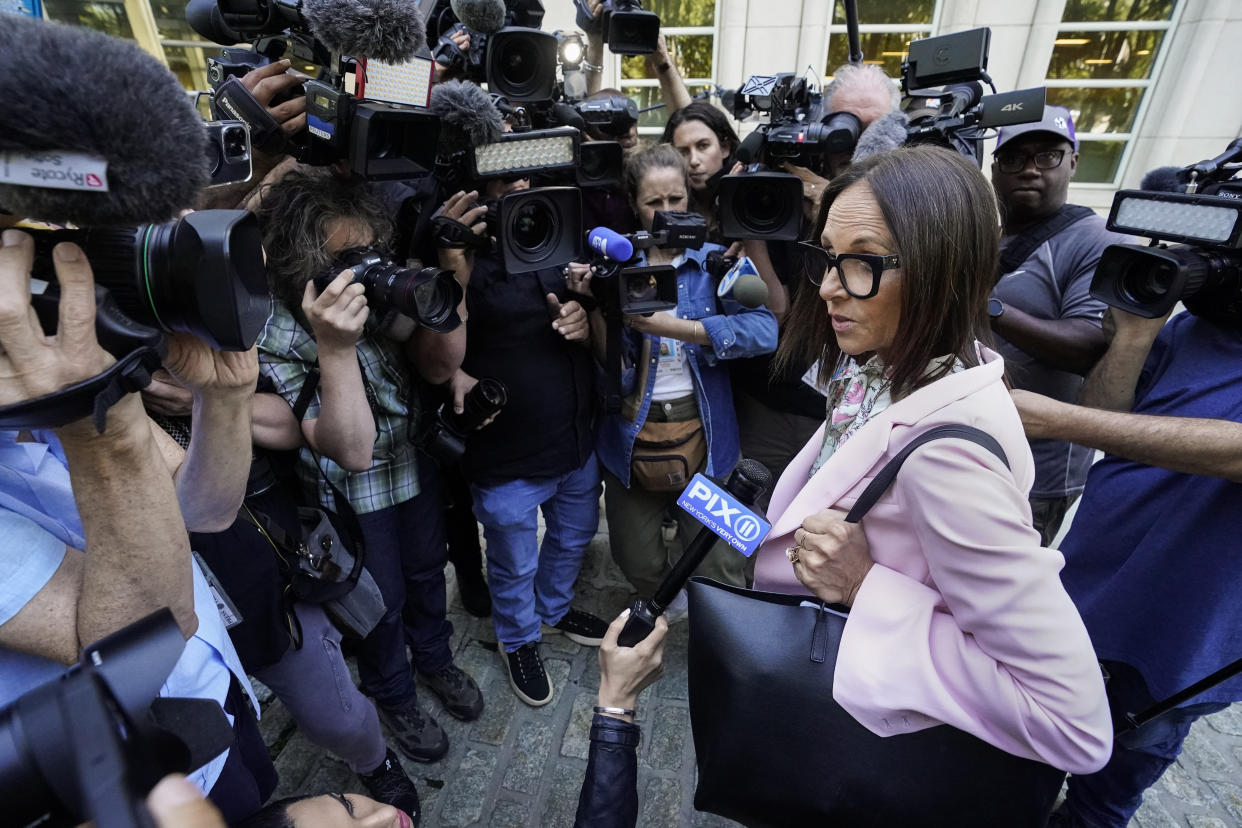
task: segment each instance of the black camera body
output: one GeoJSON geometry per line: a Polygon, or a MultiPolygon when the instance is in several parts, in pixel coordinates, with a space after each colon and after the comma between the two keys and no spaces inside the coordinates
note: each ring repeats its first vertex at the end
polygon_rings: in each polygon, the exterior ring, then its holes
{"type": "Polygon", "coordinates": [[[207,139],[206,157],[210,180],[209,187],[248,181],[252,175],[252,161],[249,131],[244,122],[239,120],[217,120],[204,123],[207,139]]]}
{"type": "Polygon", "coordinates": [[[1151,246],[1128,244],[1107,246],[1096,268],[1091,287],[1092,296],[1112,306],[1145,318],[1161,318],[1181,300],[1189,312],[1227,327],[1242,330],[1242,177],[1242,139],[1236,139],[1221,156],[1186,167],[1177,173],[1181,191],[1122,190],[1115,194],[1107,225],[1110,230],[1153,239],[1151,246]]]}
{"type": "Polygon", "coordinates": [[[465,442],[469,434],[499,412],[507,402],[507,388],[500,380],[489,377],[481,377],[478,382],[464,397],[462,414],[457,414],[447,402],[438,407],[430,422],[417,437],[415,441],[420,448],[442,465],[450,465],[459,461],[465,453],[465,442]]]}
{"type": "MultiPolygon", "coordinates": [[[[676,269],[668,265],[654,265],[636,266],[610,258],[597,251],[592,260],[592,267],[599,279],[592,279],[592,289],[606,314],[647,315],[676,308],[678,301],[676,269]]],[[[685,211],[658,211],[654,214],[651,233],[641,231],[623,236],[635,251],[657,247],[701,249],[707,240],[707,226],[702,214],[685,211]]]]}
{"type": "Polygon", "coordinates": [[[913,41],[902,67],[902,90],[904,94],[938,99],[938,112],[913,119],[908,126],[906,144],[929,143],[953,149],[982,166],[985,130],[1005,126],[1038,121],[1042,118],[1047,89],[1040,87],[984,96],[980,81],[991,83],[987,70],[990,41],[990,29],[983,27],[961,32],[913,41]],[[937,91],[926,87],[943,87],[937,91]]]}
{"type": "Polygon", "coordinates": [[[738,158],[747,164],[757,163],[775,167],[785,161],[823,173],[826,154],[851,151],[861,131],[861,125],[857,117],[847,113],[824,114],[822,93],[805,78],[788,72],[774,75],[753,75],[738,90],[721,90],[722,103],[741,121],[754,112],[769,114],[768,122],[759,124],[738,149],[738,158]]]}
{"type": "Polygon", "coordinates": [[[334,265],[314,278],[316,289],[321,292],[344,270],[353,271],[352,283],[363,285],[368,305],[383,313],[393,309],[423,326],[442,333],[452,331],[462,323],[456,309],[463,296],[463,290],[451,271],[433,267],[419,268],[406,268],[371,248],[361,247],[342,251],[334,265]]]}
{"type": "Polygon", "coordinates": [[[643,9],[640,0],[604,0],[602,13],[598,19],[591,17],[585,0],[574,0],[577,11],[577,25],[584,31],[592,33],[599,32],[612,52],[618,55],[643,55],[655,52],[660,29],[660,17],[654,13],[643,9]]]}
{"type": "Polygon", "coordinates": [[[719,190],[720,229],[723,236],[730,239],[759,239],[773,241],[791,241],[799,239],[802,233],[802,180],[790,173],[762,170],[757,165],[740,173],[728,175],[722,178],[719,190]]]}
{"type": "Polygon", "coordinates": [[[625,136],[638,121],[639,115],[637,104],[632,98],[613,96],[609,97],[578,101],[572,105],[588,127],[608,137],[615,138],[625,136]]]}

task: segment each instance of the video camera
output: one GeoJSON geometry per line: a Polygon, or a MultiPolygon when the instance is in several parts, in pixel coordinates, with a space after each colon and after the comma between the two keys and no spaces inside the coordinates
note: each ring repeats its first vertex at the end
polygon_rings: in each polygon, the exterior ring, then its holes
{"type": "Polygon", "coordinates": [[[584,31],[602,36],[611,52],[618,55],[646,55],[656,51],[660,27],[660,18],[655,13],[643,10],[640,0],[604,0],[602,13],[598,19],[592,17],[588,9],[586,0],[573,0],[577,9],[576,24],[584,31]]]}
{"type": "Polygon", "coordinates": [[[997,94],[986,71],[990,45],[990,29],[984,27],[910,42],[908,58],[902,63],[902,90],[905,95],[928,98],[939,107],[939,112],[913,119],[908,128],[906,144],[930,143],[956,150],[982,166],[984,131],[992,128],[1038,121],[1042,118],[1047,89],[1039,87],[997,94]],[[988,83],[995,94],[983,96],[980,80],[988,83]]]}
{"type": "Polygon", "coordinates": [[[92,819],[99,828],[137,828],[151,824],[144,801],[151,788],[167,773],[187,773],[229,748],[234,734],[220,705],[213,700],[157,697],[186,644],[170,611],[165,608],[85,648],[81,660],[60,677],[26,693],[0,713],[0,794],[5,804],[0,826],[73,826],[92,819]]]}
{"type": "Polygon", "coordinates": [[[212,89],[212,110],[216,117],[240,120],[249,127],[254,146],[271,154],[287,153],[303,164],[326,165],[345,159],[354,173],[373,180],[407,179],[429,174],[434,162],[438,122],[425,109],[432,79],[432,60],[417,54],[425,49],[423,24],[415,6],[377,9],[377,0],[341,3],[328,0],[292,3],[281,0],[190,0],[186,8],[187,21],[201,35],[219,44],[251,43],[251,48],[227,47],[208,61],[208,79],[212,89]],[[311,77],[303,86],[307,104],[307,130],[289,137],[239,81],[249,71],[286,57],[311,77]],[[374,17],[381,10],[392,17],[383,29],[368,27],[344,17],[353,12],[360,18],[374,17]]]}
{"type": "Polygon", "coordinates": [[[515,102],[537,101],[552,98],[555,91],[558,41],[555,35],[540,31],[545,11],[540,0],[480,0],[470,3],[452,4],[441,0],[433,12],[429,30],[437,39],[433,58],[454,76],[480,83],[486,82],[491,91],[515,102]],[[451,38],[457,32],[469,35],[469,47],[463,50],[451,38]]]}
{"type": "Polygon", "coordinates": [[[1194,314],[1229,327],[1242,328],[1242,137],[1233,141],[1221,155],[1177,170],[1173,186],[1177,191],[1123,190],[1115,194],[1107,225],[1109,230],[1153,239],[1150,247],[1130,244],[1109,245],[1102,254],[1091,285],[1091,295],[1112,306],[1145,318],[1158,318],[1169,312],[1179,300],[1194,314]]]}
{"type": "Polygon", "coordinates": [[[657,247],[700,249],[707,242],[707,226],[702,214],[683,211],[655,211],[651,231],[623,235],[601,227],[593,229],[587,236],[587,244],[594,252],[591,263],[596,279],[592,279],[592,289],[605,315],[647,315],[676,308],[678,296],[675,268],[669,265],[630,266],[636,257],[636,251],[657,247]]]}

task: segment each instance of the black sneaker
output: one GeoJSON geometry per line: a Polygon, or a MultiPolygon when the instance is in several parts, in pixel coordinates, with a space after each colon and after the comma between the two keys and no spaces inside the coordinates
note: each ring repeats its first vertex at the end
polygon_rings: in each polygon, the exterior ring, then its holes
{"type": "Polygon", "coordinates": [[[583,645],[597,647],[601,645],[608,628],[609,624],[602,619],[589,613],[572,608],[555,624],[548,629],[563,633],[571,640],[583,645]]]}
{"type": "Polygon", "coordinates": [[[415,761],[422,762],[433,762],[442,758],[448,751],[449,745],[447,735],[438,723],[428,714],[420,709],[415,701],[400,709],[392,709],[377,705],[377,711],[382,722],[388,729],[393,740],[404,755],[415,761]]]}
{"type": "Polygon", "coordinates": [[[439,697],[450,714],[463,721],[474,721],[480,716],[484,706],[482,694],[474,680],[464,671],[452,663],[434,674],[418,673],[426,685],[439,697]]]}
{"type": "Polygon", "coordinates": [[[385,760],[372,772],[358,775],[370,797],[382,803],[390,805],[409,815],[415,828],[419,825],[420,815],[420,807],[419,798],[414,784],[409,778],[402,767],[394,751],[390,747],[387,751],[385,760]]]}
{"type": "Polygon", "coordinates": [[[513,652],[505,653],[504,661],[512,688],[521,700],[532,706],[543,706],[553,699],[554,691],[545,669],[540,655],[538,642],[528,642],[513,652]]]}

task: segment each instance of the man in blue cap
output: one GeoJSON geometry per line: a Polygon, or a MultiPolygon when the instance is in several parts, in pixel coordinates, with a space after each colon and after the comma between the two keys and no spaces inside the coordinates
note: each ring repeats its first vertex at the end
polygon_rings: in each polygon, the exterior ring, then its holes
{"type": "MultiPolygon", "coordinates": [[[[1003,234],[998,280],[987,309],[1012,385],[1070,403],[1076,402],[1084,377],[1106,349],[1108,341],[1101,327],[1105,305],[1090,295],[1089,288],[1103,248],[1127,239],[1106,230],[1105,220],[1086,207],[1067,204],[1068,187],[1078,162],[1077,142],[1071,114],[1065,107],[1046,106],[1041,121],[1000,129],[990,174],[1002,212],[1003,234]]],[[[1093,455],[1092,449],[1060,441],[1032,438],[1031,445],[1036,464],[1036,480],[1030,494],[1034,523],[1047,545],[1053,541],[1069,506],[1082,490],[1093,455]]]]}

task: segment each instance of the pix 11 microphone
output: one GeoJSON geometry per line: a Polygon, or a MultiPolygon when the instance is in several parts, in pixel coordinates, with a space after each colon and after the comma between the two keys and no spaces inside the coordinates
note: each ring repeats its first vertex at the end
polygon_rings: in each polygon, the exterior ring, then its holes
{"type": "MultiPolygon", "coordinates": [[[[654,628],[654,623],[676,596],[720,537],[705,524],[688,546],[649,600],[637,598],[631,607],[630,615],[618,638],[620,646],[632,647],[646,638],[654,628]]],[[[752,459],[742,459],[734,469],[725,486],[725,492],[738,502],[749,507],[768,490],[771,483],[771,472],[761,463],[752,459]]],[[[686,492],[695,489],[697,481],[693,479],[686,492]]]]}

